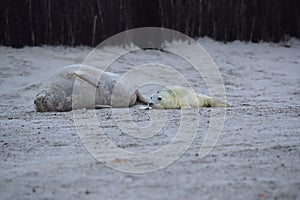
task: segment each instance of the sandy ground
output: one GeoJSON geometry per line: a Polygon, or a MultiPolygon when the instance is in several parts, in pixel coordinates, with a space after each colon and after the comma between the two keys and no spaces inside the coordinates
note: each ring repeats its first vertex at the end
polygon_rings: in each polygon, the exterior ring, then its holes
{"type": "MultiPolygon", "coordinates": [[[[0,123],[0,199],[300,199],[300,70],[300,41],[290,40],[291,47],[287,48],[280,44],[261,43],[257,44],[236,42],[224,44],[205,38],[198,41],[205,47],[219,67],[225,85],[228,101],[235,106],[228,109],[223,130],[217,144],[205,158],[200,159],[197,155],[210,119],[210,114],[214,108],[201,108],[198,112],[200,121],[196,136],[188,150],[171,165],[153,172],[140,174],[123,172],[110,168],[94,158],[85,148],[77,133],[73,117],[74,111],[62,113],[38,113],[34,111],[33,98],[42,83],[58,69],[70,64],[82,62],[91,49],[87,47],[68,48],[64,47],[27,47],[20,49],[0,47],[0,84],[1,88],[0,123]]],[[[168,122],[161,132],[148,140],[130,138],[112,123],[108,124],[112,119],[110,109],[96,110],[97,117],[111,138],[119,147],[134,151],[153,151],[168,143],[174,136],[178,120],[178,110],[167,110],[168,122]]],[[[164,60],[165,64],[177,65],[180,61],[171,56],[166,56],[164,52],[154,52],[149,50],[144,52],[138,52],[118,60],[114,72],[119,73],[126,71],[126,66],[145,62],[147,60],[164,60]]],[[[140,123],[147,123],[149,119],[148,115],[162,112],[157,110],[141,111],[136,106],[130,109],[132,118],[140,123]]],[[[207,92],[201,82],[190,72],[190,77],[200,92],[207,92]]],[[[123,160],[115,160],[121,164],[123,160]]],[[[85,110],[81,112],[93,112],[85,110]]]]}

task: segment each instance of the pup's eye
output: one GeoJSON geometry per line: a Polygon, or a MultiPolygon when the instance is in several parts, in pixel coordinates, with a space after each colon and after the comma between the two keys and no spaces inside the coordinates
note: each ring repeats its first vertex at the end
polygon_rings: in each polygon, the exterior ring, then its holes
{"type": "Polygon", "coordinates": [[[157,98],[159,101],[163,99],[160,97],[157,98]]]}
{"type": "Polygon", "coordinates": [[[159,93],[159,91],[156,92],[159,93]]]}
{"type": "Polygon", "coordinates": [[[152,99],[152,97],[149,98],[152,99]]]}

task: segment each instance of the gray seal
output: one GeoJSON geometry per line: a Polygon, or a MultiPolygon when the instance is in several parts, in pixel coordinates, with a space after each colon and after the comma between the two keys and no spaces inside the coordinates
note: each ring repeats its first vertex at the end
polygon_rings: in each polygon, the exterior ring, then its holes
{"type": "Polygon", "coordinates": [[[147,100],[141,94],[134,85],[133,85],[127,80],[116,74],[103,71],[94,67],[83,65],[71,65],[59,70],[42,85],[42,89],[37,94],[34,100],[35,110],[39,112],[44,112],[55,111],[60,112],[83,108],[105,108],[112,107],[119,108],[133,106],[139,102],[147,104],[147,100]]]}

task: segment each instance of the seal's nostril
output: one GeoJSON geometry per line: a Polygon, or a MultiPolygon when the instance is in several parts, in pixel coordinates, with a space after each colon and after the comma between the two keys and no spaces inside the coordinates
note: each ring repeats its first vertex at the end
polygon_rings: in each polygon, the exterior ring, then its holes
{"type": "Polygon", "coordinates": [[[38,101],[34,100],[34,104],[37,104],[37,102],[38,101]]]}
{"type": "Polygon", "coordinates": [[[155,105],[151,102],[150,101],[148,105],[150,106],[152,106],[155,105]]]}

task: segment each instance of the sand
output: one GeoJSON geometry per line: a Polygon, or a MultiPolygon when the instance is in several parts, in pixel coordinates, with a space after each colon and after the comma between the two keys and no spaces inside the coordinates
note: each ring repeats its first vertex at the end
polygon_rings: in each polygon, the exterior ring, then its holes
{"type": "MultiPolygon", "coordinates": [[[[208,38],[200,38],[199,43],[203,45],[219,67],[225,85],[227,100],[234,106],[227,109],[224,127],[216,145],[206,157],[200,159],[198,153],[210,121],[210,115],[216,108],[200,108],[197,112],[199,123],[196,136],[187,150],[170,165],[148,173],[132,173],[119,171],[94,158],[85,147],[77,132],[74,120],[74,112],[96,113],[102,127],[118,147],[134,152],[158,150],[171,141],[178,127],[180,110],[166,110],[167,122],[161,132],[148,139],[132,139],[116,126],[112,118],[111,109],[74,111],[61,113],[37,113],[33,106],[33,99],[43,81],[48,78],[58,69],[71,64],[81,63],[92,49],[88,47],[57,47],[49,46],[15,49],[8,47],[0,47],[0,94],[1,98],[0,113],[0,199],[300,199],[300,45],[300,41],[291,38],[291,47],[287,48],[281,43],[244,43],[237,41],[225,44],[213,41],[208,38]]],[[[147,60],[162,60],[165,64],[178,65],[181,61],[160,51],[147,50],[134,53],[117,61],[112,71],[116,73],[123,73],[131,65],[145,62],[147,60]]],[[[159,116],[162,111],[158,110],[141,111],[137,105],[129,109],[133,120],[141,124],[149,124],[149,115],[159,116]]],[[[193,73],[187,73],[198,92],[207,93],[205,86],[193,73]]],[[[117,164],[126,165],[126,160],[114,159],[117,164]]],[[[147,95],[153,87],[149,87],[142,91],[147,95]]],[[[170,154],[165,154],[161,159],[167,159],[170,154]]]]}

